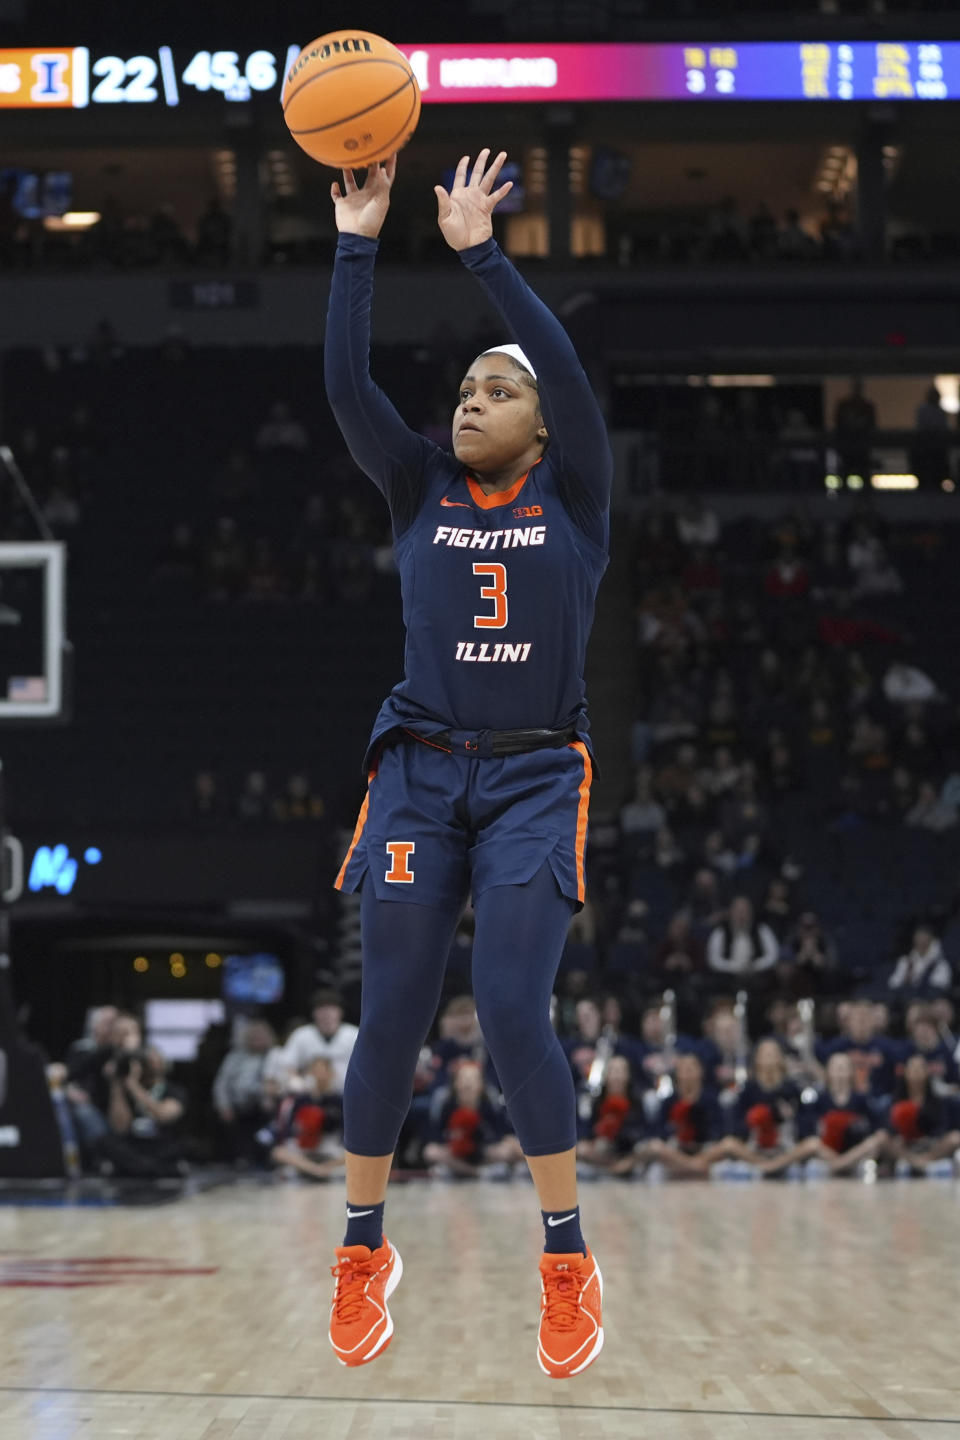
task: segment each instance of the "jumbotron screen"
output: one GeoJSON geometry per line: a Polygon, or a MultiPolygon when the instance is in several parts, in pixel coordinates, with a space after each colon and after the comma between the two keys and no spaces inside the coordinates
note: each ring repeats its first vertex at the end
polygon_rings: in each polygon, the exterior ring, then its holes
{"type": "MultiPolygon", "coordinates": [[[[737,43],[448,45],[400,44],[416,74],[425,103],[520,101],[943,101],[960,98],[960,42],[741,42],[737,43]]],[[[0,107],[43,109],[137,105],[174,106],[199,103],[217,96],[242,103],[257,94],[272,94],[279,100],[283,79],[302,47],[295,44],[246,52],[228,49],[190,52],[162,44],[151,51],[122,55],[101,53],[84,45],[0,50],[0,107]]]]}

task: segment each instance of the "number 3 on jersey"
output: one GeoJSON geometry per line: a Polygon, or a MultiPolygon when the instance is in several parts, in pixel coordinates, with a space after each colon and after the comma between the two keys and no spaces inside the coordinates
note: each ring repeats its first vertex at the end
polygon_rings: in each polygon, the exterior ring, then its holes
{"type": "Polygon", "coordinates": [[[491,578],[492,583],[481,586],[480,593],[482,600],[493,600],[493,613],[474,615],[474,628],[506,628],[508,612],[506,589],[507,585],[506,568],[504,564],[497,562],[488,563],[474,563],[472,569],[475,576],[491,578]]]}

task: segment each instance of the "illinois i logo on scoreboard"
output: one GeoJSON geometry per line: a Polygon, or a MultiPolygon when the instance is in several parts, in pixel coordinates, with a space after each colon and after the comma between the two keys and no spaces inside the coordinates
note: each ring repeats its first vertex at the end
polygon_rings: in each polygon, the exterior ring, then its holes
{"type": "Polygon", "coordinates": [[[403,841],[386,842],[386,850],[391,862],[390,866],[385,873],[385,881],[392,883],[413,883],[415,878],[414,873],[410,865],[410,857],[415,853],[415,842],[403,841]]]}

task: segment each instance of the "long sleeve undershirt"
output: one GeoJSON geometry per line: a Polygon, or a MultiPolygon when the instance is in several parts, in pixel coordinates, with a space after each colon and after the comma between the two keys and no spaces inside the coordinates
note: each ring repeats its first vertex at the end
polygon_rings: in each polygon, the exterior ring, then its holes
{"type": "MultiPolygon", "coordinates": [[[[519,343],[536,371],[541,409],[550,438],[549,453],[564,506],[579,528],[596,544],[607,547],[612,458],[602,414],[568,335],[546,305],[535,295],[493,239],[459,253],[462,263],[479,281],[501,316],[509,337],[519,343]]],[[[339,236],[329,301],[323,365],[328,399],[352,457],[388,499],[397,536],[409,526],[423,501],[425,470],[445,453],[410,428],[370,376],[370,319],[377,240],[353,235],[339,236]]]]}

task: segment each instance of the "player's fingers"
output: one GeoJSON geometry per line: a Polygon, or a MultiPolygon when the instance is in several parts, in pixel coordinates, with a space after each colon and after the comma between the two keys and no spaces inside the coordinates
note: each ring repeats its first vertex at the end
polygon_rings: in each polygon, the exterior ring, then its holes
{"type": "Polygon", "coordinates": [[[490,153],[489,147],[485,147],[479,152],[471,175],[470,182],[471,185],[480,185],[483,176],[486,163],[490,153]]]}
{"type": "Polygon", "coordinates": [[[507,152],[501,150],[490,165],[481,183],[481,187],[489,194],[500,171],[507,158],[507,152]]]}
{"type": "Polygon", "coordinates": [[[346,195],[356,192],[358,188],[353,169],[345,169],[342,171],[344,183],[344,191],[346,195]]]}
{"type": "Polygon", "coordinates": [[[341,192],[339,184],[336,182],[331,183],[331,197],[335,202],[343,198],[341,192]]]}
{"type": "Polygon", "coordinates": [[[509,192],[513,187],[514,182],[511,180],[506,182],[495,191],[490,197],[493,206],[497,205],[509,192]]]}
{"type": "Polygon", "coordinates": [[[445,219],[451,210],[450,198],[448,194],[440,185],[434,187],[434,192],[438,201],[438,220],[445,219]]]}
{"type": "Polygon", "coordinates": [[[395,152],[386,162],[384,167],[383,167],[388,183],[392,184],[396,174],[398,157],[395,152]]]}
{"type": "Polygon", "coordinates": [[[453,188],[465,186],[466,182],[467,171],[469,166],[469,155],[463,155],[457,165],[454,177],[453,188]]]}

